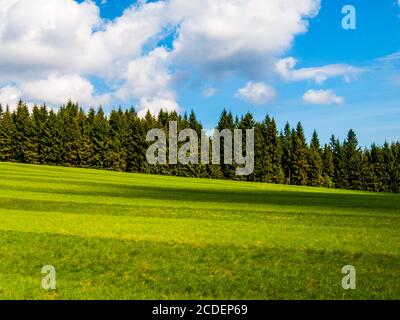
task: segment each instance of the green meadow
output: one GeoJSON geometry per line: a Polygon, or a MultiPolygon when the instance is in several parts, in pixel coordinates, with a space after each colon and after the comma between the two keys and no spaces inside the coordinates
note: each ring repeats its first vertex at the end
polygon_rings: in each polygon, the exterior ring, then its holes
{"type": "Polygon", "coordinates": [[[400,195],[359,192],[253,183],[119,173],[93,170],[0,163],[0,299],[400,299],[400,195]],[[56,270],[57,289],[52,291],[41,289],[41,270],[44,265],[53,265],[56,270]],[[344,275],[341,271],[344,265],[353,265],[356,269],[356,290],[344,290],[341,285],[344,275]]]}

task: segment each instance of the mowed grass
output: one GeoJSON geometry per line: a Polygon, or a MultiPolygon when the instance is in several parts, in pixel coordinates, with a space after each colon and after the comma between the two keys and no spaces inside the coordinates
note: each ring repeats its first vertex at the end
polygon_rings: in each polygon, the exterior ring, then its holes
{"type": "Polygon", "coordinates": [[[92,170],[0,163],[0,299],[400,299],[400,195],[394,195],[251,183],[118,173],[92,170]],[[44,265],[53,265],[57,272],[57,289],[49,292],[41,289],[41,270],[44,265]],[[353,265],[357,272],[357,290],[343,290],[341,286],[343,265],[353,265]]]}

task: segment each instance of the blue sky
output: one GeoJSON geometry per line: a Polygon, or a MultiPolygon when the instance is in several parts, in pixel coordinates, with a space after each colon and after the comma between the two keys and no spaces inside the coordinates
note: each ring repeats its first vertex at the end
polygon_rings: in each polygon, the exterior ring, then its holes
{"type": "MultiPolygon", "coordinates": [[[[182,112],[194,110],[206,128],[214,126],[222,109],[227,108],[240,115],[250,110],[259,121],[269,114],[276,118],[281,129],[287,120],[294,125],[299,121],[303,122],[308,138],[316,128],[323,142],[327,142],[332,133],[343,139],[350,128],[356,129],[361,146],[400,139],[400,22],[400,4],[394,0],[322,0],[317,9],[318,0],[303,0],[304,8],[294,1],[281,12],[271,1],[249,0],[252,5],[238,10],[226,0],[210,14],[206,7],[213,2],[204,0],[202,7],[192,9],[179,0],[171,0],[169,5],[155,7],[145,2],[137,3],[131,0],[111,1],[95,0],[96,4],[79,0],[79,7],[71,5],[72,0],[56,0],[74,16],[92,21],[89,25],[98,36],[85,35],[93,48],[101,41],[108,46],[115,46],[115,52],[100,46],[97,55],[89,49],[81,49],[82,61],[89,57],[84,66],[75,60],[49,66],[40,61],[27,62],[27,69],[35,67],[43,71],[42,76],[23,82],[17,71],[13,82],[8,82],[0,76],[0,97],[20,96],[26,100],[38,103],[43,100],[55,104],[59,101],[48,93],[38,94],[43,86],[56,83],[60,86],[73,81],[80,84],[76,98],[74,89],[61,91],[84,104],[103,104],[108,111],[112,105],[135,106],[142,112],[148,108],[156,113],[161,103],[169,104],[169,109],[182,112]],[[341,7],[349,4],[356,8],[357,30],[343,30],[341,7]],[[291,15],[280,21],[278,15],[291,11],[291,15]],[[277,72],[279,63],[286,67],[277,72]],[[235,17],[236,12],[243,12],[242,16],[235,17]],[[143,76],[147,72],[160,74],[143,76]]],[[[76,45],[69,32],[65,30],[65,39],[76,45]]],[[[55,26],[64,25],[56,21],[55,26]]]]}
{"type": "MultiPolygon", "coordinates": [[[[344,139],[349,128],[354,128],[359,136],[360,143],[364,145],[375,141],[382,144],[385,140],[398,140],[400,136],[400,83],[392,83],[390,78],[400,70],[383,71],[378,69],[368,72],[350,84],[336,79],[327,81],[321,88],[328,88],[345,97],[345,104],[339,107],[334,105],[322,106],[304,104],[300,98],[306,89],[315,87],[312,83],[276,83],[280,90],[277,100],[264,106],[252,106],[233,97],[237,87],[246,83],[246,79],[230,78],[213,83],[218,89],[218,94],[210,98],[204,97],[198,87],[184,86],[179,92],[181,104],[188,110],[193,108],[205,125],[210,127],[217,121],[219,113],[223,107],[227,107],[237,114],[241,114],[247,111],[253,112],[258,119],[262,119],[267,112],[276,118],[281,127],[288,121],[293,124],[301,120],[309,136],[315,127],[323,141],[327,141],[332,133],[344,139]]],[[[308,67],[339,63],[344,63],[374,69],[377,58],[387,56],[400,50],[400,11],[395,1],[389,0],[361,0],[331,1],[327,0],[322,2],[318,16],[311,20],[308,32],[297,37],[287,55],[296,57],[299,61],[299,67],[308,67]],[[340,9],[350,3],[356,8],[357,30],[343,30],[341,23],[343,16],[340,9]]],[[[110,19],[120,15],[132,1],[109,1],[104,5],[100,5],[102,15],[110,19]]]]}

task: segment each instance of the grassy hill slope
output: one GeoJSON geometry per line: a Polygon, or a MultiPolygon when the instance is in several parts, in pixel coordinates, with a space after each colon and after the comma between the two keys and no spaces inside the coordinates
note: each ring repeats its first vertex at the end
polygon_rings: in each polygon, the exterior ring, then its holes
{"type": "Polygon", "coordinates": [[[0,163],[0,299],[292,299],[319,299],[400,298],[400,195],[394,195],[251,183],[117,173],[92,170],[0,163]],[[41,267],[52,264],[57,270],[57,290],[48,292],[41,288],[41,267]],[[344,291],[341,286],[342,266],[351,264],[357,269],[357,290],[344,291]]]}

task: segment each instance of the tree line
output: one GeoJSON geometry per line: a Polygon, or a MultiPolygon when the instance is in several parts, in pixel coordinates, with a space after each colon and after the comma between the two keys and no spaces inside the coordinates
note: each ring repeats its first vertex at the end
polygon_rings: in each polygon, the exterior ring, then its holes
{"type": "MultiPolygon", "coordinates": [[[[372,144],[370,148],[360,148],[354,130],[349,130],[346,140],[340,141],[333,135],[328,144],[321,145],[316,131],[312,134],[311,142],[307,143],[301,122],[292,128],[287,122],[283,130],[279,131],[275,119],[268,116],[262,121],[256,121],[250,112],[239,118],[226,110],[221,113],[216,129],[255,129],[255,167],[252,175],[239,177],[235,175],[235,166],[206,164],[198,165],[151,165],[146,162],[146,151],[151,143],[146,141],[147,131],[158,128],[168,131],[169,121],[177,121],[179,130],[190,128],[201,134],[202,126],[193,111],[188,115],[162,111],[155,117],[149,112],[142,118],[138,116],[134,108],[128,110],[114,109],[107,117],[102,108],[90,109],[87,113],[77,104],[69,102],[56,112],[44,106],[34,106],[31,111],[21,100],[15,111],[10,112],[8,106],[4,109],[0,104],[0,161],[24,163],[67,166],[129,172],[207,178],[240,180],[282,184],[387,192],[400,192],[400,142],[386,143],[382,146],[372,144]]],[[[221,145],[223,151],[223,139],[221,145]]]]}

